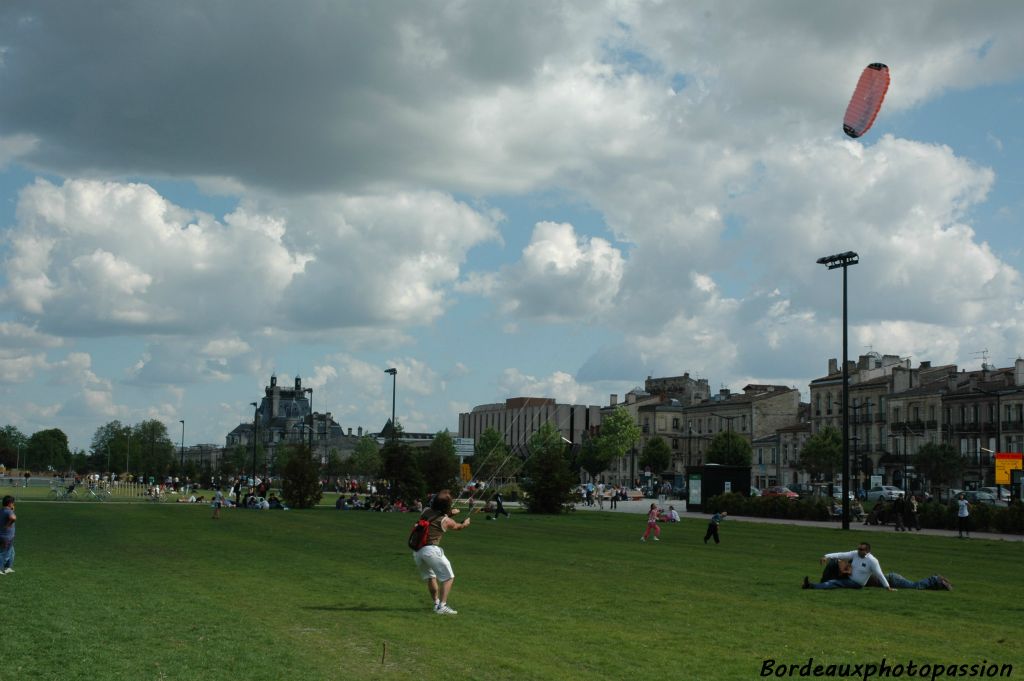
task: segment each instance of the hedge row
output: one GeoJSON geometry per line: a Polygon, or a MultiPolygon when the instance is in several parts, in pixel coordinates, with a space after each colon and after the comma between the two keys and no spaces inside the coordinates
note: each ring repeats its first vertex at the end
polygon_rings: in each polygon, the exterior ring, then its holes
{"type": "MultiPolygon", "coordinates": [[[[831,504],[823,498],[790,500],[784,497],[747,497],[733,492],[710,498],[705,506],[705,510],[711,513],[725,511],[732,515],[823,521],[831,519],[831,504]]],[[[1024,534],[1024,504],[1016,500],[1007,507],[995,507],[983,504],[972,505],[970,525],[972,530],[1024,534]]],[[[957,513],[955,505],[948,505],[937,502],[928,502],[919,506],[919,521],[923,528],[952,530],[957,528],[957,513]]]]}
{"type": "Polygon", "coordinates": [[[830,506],[825,500],[820,498],[791,500],[782,496],[762,497],[748,497],[734,493],[728,493],[710,498],[704,508],[708,512],[727,512],[732,515],[809,520],[829,520],[831,516],[830,506]]]}

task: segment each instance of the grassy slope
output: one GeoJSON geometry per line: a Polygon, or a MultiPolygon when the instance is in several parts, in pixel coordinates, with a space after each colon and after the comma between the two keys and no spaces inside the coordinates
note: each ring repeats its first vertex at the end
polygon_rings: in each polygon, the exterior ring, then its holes
{"type": "Polygon", "coordinates": [[[940,571],[957,586],[954,592],[802,591],[801,577],[821,573],[816,559],[825,551],[853,549],[858,533],[726,521],[721,546],[702,545],[704,524],[694,519],[663,528],[661,543],[641,544],[642,516],[590,513],[558,518],[516,514],[512,520],[486,522],[477,515],[470,530],[447,537],[444,545],[458,575],[451,600],[461,613],[449,619],[433,615],[404,542],[412,516],[326,510],[279,512],[228,511],[215,523],[207,506],[19,503],[17,574],[0,577],[5,629],[4,679],[407,679],[756,679],[764,658],[802,664],[810,656],[826,663],[894,661],[975,663],[984,659],[1024,666],[1019,640],[1024,591],[1020,578],[1022,544],[981,540],[963,541],[901,533],[869,535],[883,567],[915,579],[940,571]]]}

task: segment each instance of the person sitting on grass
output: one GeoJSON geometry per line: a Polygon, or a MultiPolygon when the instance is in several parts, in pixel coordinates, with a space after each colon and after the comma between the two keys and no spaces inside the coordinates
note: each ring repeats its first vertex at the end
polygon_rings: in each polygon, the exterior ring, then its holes
{"type": "Polygon", "coordinates": [[[268,500],[269,508],[273,510],[282,510],[285,508],[282,503],[280,499],[272,492],[268,500]]]}

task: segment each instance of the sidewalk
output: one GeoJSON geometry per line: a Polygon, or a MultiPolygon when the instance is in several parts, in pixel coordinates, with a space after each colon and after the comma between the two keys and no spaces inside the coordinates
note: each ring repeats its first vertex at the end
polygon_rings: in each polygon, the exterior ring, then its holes
{"type": "MultiPolygon", "coordinates": [[[[710,514],[685,512],[686,503],[682,500],[670,500],[646,499],[638,501],[617,501],[617,508],[611,509],[606,501],[604,509],[595,506],[576,505],[576,511],[587,511],[647,514],[651,503],[657,503],[660,508],[667,509],[668,505],[673,505],[680,514],[683,519],[694,519],[706,521],[710,518],[710,514]]],[[[836,521],[817,521],[729,515],[729,522],[742,522],[813,527],[823,529],[832,529],[842,531],[841,523],[836,521]]],[[[1024,535],[987,532],[972,532],[971,539],[999,540],[1014,542],[1024,542],[1024,535]]],[[[879,526],[865,525],[861,522],[851,521],[850,532],[885,532],[896,534],[893,526],[879,526]]],[[[957,530],[931,529],[926,528],[912,533],[922,535],[952,537],[957,538],[957,530]]]]}

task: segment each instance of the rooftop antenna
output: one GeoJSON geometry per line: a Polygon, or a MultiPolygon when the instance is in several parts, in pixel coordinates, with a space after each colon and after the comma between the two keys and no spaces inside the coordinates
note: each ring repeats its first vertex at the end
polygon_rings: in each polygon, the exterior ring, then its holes
{"type": "Polygon", "coordinates": [[[980,351],[972,352],[971,355],[975,357],[980,356],[982,360],[983,369],[988,363],[989,352],[986,348],[980,351]]]}

